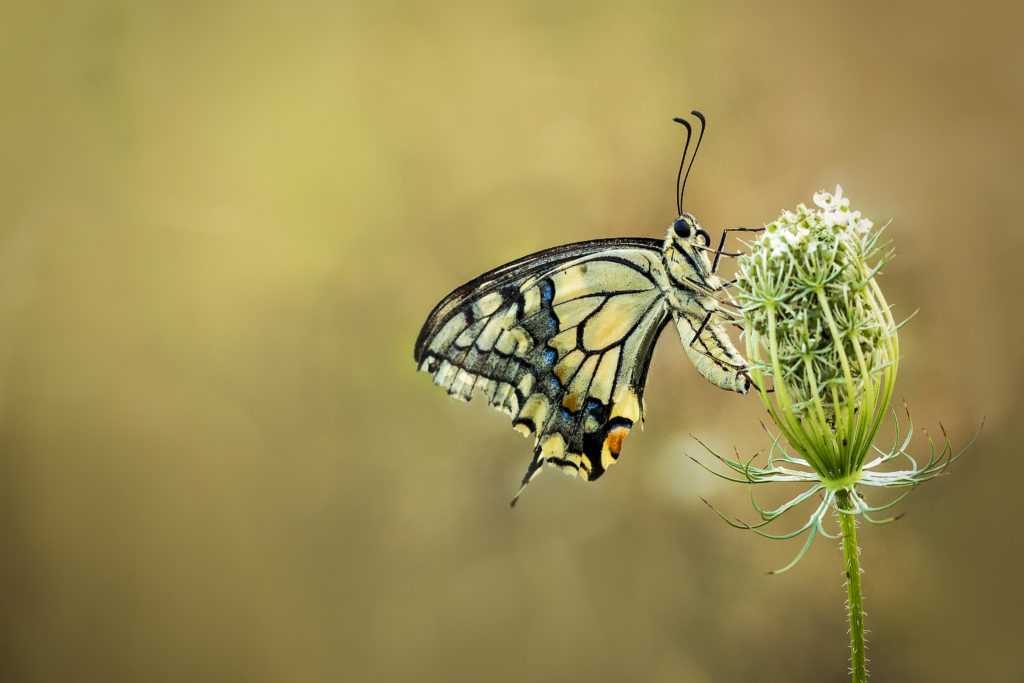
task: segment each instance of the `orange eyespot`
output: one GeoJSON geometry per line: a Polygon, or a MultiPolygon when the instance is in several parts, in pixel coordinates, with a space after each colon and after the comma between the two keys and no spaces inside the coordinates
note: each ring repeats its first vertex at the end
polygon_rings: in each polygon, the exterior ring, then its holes
{"type": "Polygon", "coordinates": [[[621,451],[622,444],[629,432],[629,428],[624,426],[619,426],[609,431],[608,435],[606,436],[605,443],[608,448],[610,453],[617,457],[621,451]]]}

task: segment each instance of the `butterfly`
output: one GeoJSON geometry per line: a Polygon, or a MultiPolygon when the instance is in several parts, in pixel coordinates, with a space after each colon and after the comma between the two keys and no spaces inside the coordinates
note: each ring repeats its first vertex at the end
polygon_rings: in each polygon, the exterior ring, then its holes
{"type": "Polygon", "coordinates": [[[692,364],[710,383],[721,388],[746,394],[751,384],[746,362],[725,333],[718,296],[726,287],[716,274],[727,231],[756,231],[746,228],[725,229],[717,251],[710,248],[710,236],[682,206],[683,191],[707,123],[701,112],[692,111],[702,126],[684,178],[683,172],[693,128],[684,118],[673,119],[686,127],[687,133],[676,189],[678,215],[663,240],[644,237],[601,239],[562,245],[531,254],[487,272],[447,294],[430,313],[415,342],[414,357],[420,371],[425,371],[454,398],[466,401],[481,393],[490,405],[511,416],[514,429],[534,438],[534,454],[513,504],[544,463],[595,481],[618,459],[626,435],[643,418],[643,392],[656,340],[669,321],[674,322],[692,364]]]}

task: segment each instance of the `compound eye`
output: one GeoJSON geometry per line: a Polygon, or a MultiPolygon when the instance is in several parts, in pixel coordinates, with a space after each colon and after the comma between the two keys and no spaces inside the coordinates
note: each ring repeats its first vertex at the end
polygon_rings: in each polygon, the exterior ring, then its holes
{"type": "Polygon", "coordinates": [[[673,223],[673,230],[678,237],[683,238],[688,238],[691,233],[691,225],[686,219],[680,218],[673,223]]]}

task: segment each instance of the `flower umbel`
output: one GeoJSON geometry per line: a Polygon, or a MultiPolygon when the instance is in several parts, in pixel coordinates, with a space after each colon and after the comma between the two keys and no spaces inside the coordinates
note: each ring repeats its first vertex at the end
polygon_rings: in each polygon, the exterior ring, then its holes
{"type": "Polygon", "coordinates": [[[939,452],[929,437],[931,452],[928,462],[920,467],[906,451],[910,433],[901,443],[897,421],[894,446],[884,452],[873,443],[889,407],[899,363],[898,328],[875,277],[891,255],[872,222],[851,209],[839,186],[834,193],[816,192],[811,209],[802,204],[773,221],[740,259],[733,301],[740,307],[736,320],[744,326],[749,369],[761,399],[782,434],[773,439],[765,468],[716,456],[747,483],[807,482],[810,488],[775,511],[756,508],[762,519],[757,525],[733,524],[769,536],[758,528],[819,493],[822,501],[806,524],[796,532],[772,538],[790,538],[809,531],[806,544],[789,568],[801,558],[817,533],[832,537],[822,526],[830,510],[858,514],[872,522],[871,513],[893,506],[901,497],[875,508],[866,505],[857,486],[909,487],[939,475],[954,458],[947,438],[939,452]],[[879,471],[879,467],[898,458],[907,458],[909,469],[879,471]],[[783,449],[783,436],[795,454],[783,449]]]}

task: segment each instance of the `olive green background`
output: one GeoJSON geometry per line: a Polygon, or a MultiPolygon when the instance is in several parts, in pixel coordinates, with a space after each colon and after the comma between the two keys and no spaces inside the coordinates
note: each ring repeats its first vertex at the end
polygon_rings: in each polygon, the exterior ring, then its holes
{"type": "MultiPolygon", "coordinates": [[[[1019,681],[1021,629],[1021,287],[1024,65],[1019,29],[1024,14],[1010,3],[862,3],[508,2],[112,1],[6,2],[0,10],[0,680],[20,681],[843,681],[848,659],[841,557],[834,541],[821,540],[794,571],[771,577],[800,547],[728,528],[697,497],[752,521],[746,488],[721,483],[685,455],[708,459],[690,434],[725,452],[749,456],[768,445],[759,401],[718,391],[696,375],[672,331],[659,344],[646,394],[647,426],[629,436],[619,465],[594,485],[547,471],[529,487],[514,512],[507,507],[529,460],[530,445],[485,405],[452,402],[413,367],[412,340],[433,304],[455,286],[504,261],[557,243],[623,235],[660,236],[675,217],[673,190],[683,131],[670,118],[700,108],[711,122],[688,188],[687,207],[715,237],[723,226],[758,226],[839,182],[858,209],[888,229],[898,253],[880,281],[899,318],[908,316],[897,393],[933,435],[943,423],[959,447],[987,420],[975,447],[943,478],[912,492],[898,524],[861,529],[871,672],[878,681],[1019,681]]],[[[804,522],[805,509],[780,525],[779,532],[804,522]]],[[[762,492],[764,503],[780,501],[787,491],[762,492]]],[[[923,433],[913,452],[927,456],[923,433]]]]}

